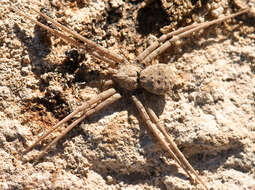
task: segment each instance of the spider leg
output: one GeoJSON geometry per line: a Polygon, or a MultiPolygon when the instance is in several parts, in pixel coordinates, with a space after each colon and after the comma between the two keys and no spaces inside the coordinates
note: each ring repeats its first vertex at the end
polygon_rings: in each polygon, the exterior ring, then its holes
{"type": "MultiPolygon", "coordinates": [[[[49,27],[41,23],[25,14],[18,9],[14,7],[13,8],[16,12],[18,14],[29,20],[34,23],[38,25],[42,28],[55,35],[56,36],[61,38],[73,45],[80,49],[84,49],[89,52],[92,56],[99,60],[103,61],[110,64],[111,66],[115,65],[115,62],[113,60],[106,57],[102,56],[96,51],[92,50],[92,48],[88,48],[85,44],[79,42],[64,34],[59,31],[49,27]]],[[[55,21],[46,15],[37,11],[37,12],[41,14],[39,15],[43,15],[47,18],[49,18],[55,22],[52,24],[56,23],[55,21]]],[[[60,26],[65,27],[59,23],[58,24],[57,26],[60,26]]],[[[70,30],[71,31],[69,28],[68,31],[70,30]]],[[[67,28],[66,26],[65,28],[67,28]]]]}
{"type": "Polygon", "coordinates": [[[154,42],[140,54],[138,55],[137,60],[138,62],[142,62],[146,56],[147,56],[157,48],[163,43],[170,38],[174,36],[189,30],[197,26],[198,25],[199,25],[198,23],[194,23],[194,24],[189,25],[185,27],[180,28],[174,31],[170,32],[166,34],[163,34],[159,39],[154,42]]]}
{"type": "MultiPolygon", "coordinates": [[[[179,150],[177,146],[172,140],[171,138],[167,133],[165,129],[155,113],[150,107],[146,106],[145,105],[145,109],[149,117],[153,123],[155,123],[156,126],[161,133],[165,136],[166,140],[170,145],[171,150],[177,152],[175,149],[178,149],[179,150]],[[171,145],[174,144],[174,146],[171,145]]],[[[177,156],[176,162],[178,158],[178,160],[179,166],[180,164],[183,169],[184,169],[191,179],[192,179],[192,177],[188,171],[186,169],[187,167],[182,163],[184,162],[179,161],[179,159],[177,156]]],[[[175,156],[177,155],[175,154],[174,154],[175,156]]]]}
{"type": "Polygon", "coordinates": [[[95,97],[91,99],[87,102],[84,103],[75,110],[70,114],[63,119],[54,126],[53,127],[53,128],[46,133],[37,140],[22,153],[26,154],[28,152],[41,141],[47,137],[50,134],[54,131],[58,129],[61,125],[65,123],[71,119],[77,114],[82,111],[83,111],[83,114],[86,113],[90,112],[86,110],[96,109],[92,107],[95,104],[99,104],[97,103],[104,102],[107,98],[111,97],[116,94],[116,90],[112,88],[101,93],[95,97]]]}
{"type": "Polygon", "coordinates": [[[115,102],[121,98],[121,96],[119,93],[115,93],[103,101],[93,108],[86,112],[83,112],[83,114],[71,124],[65,128],[65,130],[57,137],[43,149],[41,153],[38,155],[37,160],[40,160],[47,152],[50,148],[54,145],[64,136],[73,128],[79,123],[85,119],[87,117],[101,110],[105,107],[106,107],[115,102]]]}
{"type": "MultiPolygon", "coordinates": [[[[40,12],[33,8],[30,8],[48,21],[52,22],[53,25],[60,28],[64,31],[83,42],[91,49],[90,52],[96,51],[101,57],[104,57],[115,62],[120,63],[128,63],[128,61],[123,57],[105,48],[86,38],[76,32],[61,24],[45,14],[40,12]]],[[[27,16],[20,11],[17,11],[17,8],[13,8],[16,9],[17,13],[25,17],[35,23],[38,24],[35,20],[27,16]]],[[[40,23],[39,25],[42,27],[42,26],[40,23]]],[[[43,27],[44,29],[49,30],[47,29],[43,27]]],[[[52,32],[52,33],[56,35],[56,34],[52,32]]],[[[60,36],[61,37],[63,38],[64,37],[60,36]]],[[[87,47],[86,49],[88,49],[87,47]]]]}
{"type": "Polygon", "coordinates": [[[182,153],[179,149],[175,143],[167,133],[165,129],[162,125],[154,111],[149,107],[146,106],[145,108],[151,120],[155,123],[157,127],[164,136],[165,137],[167,142],[168,142],[171,149],[180,160],[182,164],[181,163],[182,168],[187,168],[184,170],[188,169],[194,174],[198,182],[199,182],[206,188],[204,189],[208,189],[206,185],[202,179],[200,178],[198,174],[193,168],[182,153]]]}
{"type": "Polygon", "coordinates": [[[192,177],[189,172],[185,167],[182,167],[183,165],[180,161],[179,159],[169,147],[168,147],[167,143],[164,138],[160,134],[160,132],[156,125],[151,120],[146,110],[141,102],[136,96],[133,96],[131,97],[135,104],[140,114],[141,115],[144,122],[149,128],[153,134],[159,141],[168,152],[175,160],[185,171],[187,174],[192,180],[192,177]]]}
{"type": "Polygon", "coordinates": [[[134,95],[131,97],[135,104],[143,120],[149,129],[150,129],[153,134],[164,148],[174,159],[187,174],[192,180],[194,180],[193,179],[188,169],[196,176],[196,180],[197,182],[202,184],[206,190],[208,190],[208,188],[206,185],[198,175],[196,172],[188,162],[175,144],[171,139],[170,137],[160,123],[159,120],[156,115],[152,110],[148,109],[148,113],[146,110],[140,100],[134,95]],[[175,155],[177,154],[181,159],[181,160],[175,155]],[[152,120],[153,121],[155,122],[153,124],[152,120]]]}
{"type": "Polygon", "coordinates": [[[142,53],[138,58],[139,61],[144,64],[150,61],[170,47],[173,43],[174,42],[180,39],[188,36],[195,32],[200,31],[198,30],[204,29],[214,24],[216,24],[245,13],[249,11],[249,9],[245,9],[236,13],[213,20],[198,24],[193,24],[189,26],[182,28],[168,34],[165,34],[159,38],[159,40],[155,42],[145,50],[142,53]]]}
{"type": "Polygon", "coordinates": [[[68,33],[73,35],[73,37],[75,37],[80,40],[86,44],[91,48],[95,50],[93,51],[97,51],[102,55],[100,56],[105,56],[109,58],[110,59],[114,60],[116,62],[121,63],[125,61],[123,57],[113,52],[112,52],[105,48],[88,39],[84,37],[78,33],[61,24],[45,14],[40,12],[33,8],[30,8],[34,11],[43,17],[47,20],[51,22],[56,26],[57,26],[63,30],[64,31],[68,33]]]}

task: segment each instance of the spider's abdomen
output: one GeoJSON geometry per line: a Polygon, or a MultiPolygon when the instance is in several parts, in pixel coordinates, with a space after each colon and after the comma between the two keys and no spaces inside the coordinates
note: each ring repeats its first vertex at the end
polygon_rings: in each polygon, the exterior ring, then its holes
{"type": "Polygon", "coordinates": [[[141,71],[139,81],[141,86],[149,92],[150,92],[157,95],[163,95],[173,87],[174,74],[171,69],[171,67],[165,64],[156,64],[148,67],[141,71]]]}

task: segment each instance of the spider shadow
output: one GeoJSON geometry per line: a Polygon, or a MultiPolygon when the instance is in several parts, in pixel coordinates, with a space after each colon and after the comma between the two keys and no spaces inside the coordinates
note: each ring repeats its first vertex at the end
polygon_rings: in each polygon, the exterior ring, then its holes
{"type": "MultiPolygon", "coordinates": [[[[223,23],[219,23],[219,24],[209,26],[209,27],[194,34],[184,38],[181,40],[181,44],[177,46],[173,43],[172,46],[159,56],[159,61],[163,63],[175,62],[185,54],[187,53],[191,53],[195,50],[198,50],[205,49],[210,46],[214,44],[220,44],[227,40],[231,40],[232,45],[240,40],[236,38],[236,34],[232,31],[226,28],[225,28],[223,23]],[[204,40],[201,44],[201,38],[205,39],[204,40]],[[218,30],[216,29],[220,27],[220,34],[218,30]],[[216,37],[220,35],[222,37],[218,38],[216,37]]],[[[250,24],[252,23],[251,19],[245,20],[243,19],[242,15],[235,17],[236,20],[244,23],[248,26],[254,26],[250,24]]],[[[235,31],[241,31],[243,30],[241,24],[239,24],[239,25],[235,27],[235,31]]]]}
{"type": "Polygon", "coordinates": [[[21,67],[26,67],[31,66],[31,71],[38,80],[37,84],[40,91],[45,95],[40,97],[24,101],[25,106],[25,110],[30,111],[38,110],[39,111],[44,107],[48,112],[53,113],[54,117],[60,120],[64,118],[64,116],[70,113],[70,108],[68,108],[68,104],[66,99],[62,92],[56,89],[49,88],[50,86],[50,82],[54,76],[53,72],[60,73],[63,77],[66,82],[64,88],[68,87],[71,88],[74,84],[74,82],[83,82],[87,79],[94,80],[98,76],[98,72],[86,72],[86,68],[78,66],[85,58],[84,54],[80,54],[77,50],[72,49],[69,51],[65,52],[66,56],[64,60],[60,63],[50,63],[45,59],[47,55],[51,53],[51,49],[52,45],[51,43],[50,34],[44,30],[43,30],[37,25],[35,25],[34,30],[34,37],[27,35],[25,31],[20,28],[18,24],[15,24],[13,28],[15,34],[25,48],[26,53],[29,57],[29,63],[24,63],[23,59],[21,62],[21,67]],[[74,75],[74,79],[67,77],[71,74],[74,75]],[[81,79],[81,75],[87,76],[81,79]],[[85,70],[81,74],[80,70],[85,70]]]}
{"type": "Polygon", "coordinates": [[[214,39],[215,35],[213,34],[202,34],[203,38],[206,39],[203,43],[199,44],[197,42],[201,39],[201,35],[200,37],[196,36],[191,36],[190,35],[189,40],[183,39],[181,45],[176,46],[175,44],[174,44],[163,53],[160,55],[159,56],[159,62],[164,63],[175,62],[179,60],[184,54],[188,54],[193,52],[197,50],[205,49],[211,45],[216,44],[220,44],[229,39],[227,36],[223,38],[219,39],[214,39]]]}
{"type": "Polygon", "coordinates": [[[205,171],[206,170],[211,172],[212,173],[217,173],[219,168],[223,167],[226,169],[228,168],[243,172],[249,172],[249,169],[247,169],[244,167],[243,167],[236,163],[230,163],[228,159],[233,157],[236,158],[241,158],[243,157],[242,154],[244,151],[244,146],[238,146],[240,147],[231,148],[218,152],[216,156],[211,154],[205,154],[207,155],[201,154],[196,154],[189,157],[190,163],[190,164],[196,168],[200,168],[198,169],[201,170],[205,171]]]}
{"type": "MultiPolygon", "coordinates": [[[[50,37],[52,37],[50,33],[42,29],[37,25],[35,25],[34,30],[34,36],[33,38],[27,35],[25,31],[20,28],[16,23],[13,29],[17,37],[27,49],[30,60],[30,63],[32,67],[32,71],[40,80],[41,78],[40,82],[39,87],[41,91],[45,90],[49,84],[41,77],[43,74],[55,71],[65,76],[67,74],[74,74],[78,68],[80,63],[85,59],[85,55],[78,52],[77,50],[73,49],[65,52],[66,58],[59,63],[55,62],[50,64],[45,58],[51,53],[51,49],[52,45],[50,37]]],[[[28,66],[22,62],[21,65],[23,67],[28,66]]],[[[48,24],[45,23],[39,19],[37,20],[46,25],[48,24]]],[[[79,79],[74,79],[77,80],[79,79]]]]}
{"type": "MultiPolygon", "coordinates": [[[[28,55],[31,61],[30,61],[32,68],[32,72],[38,77],[46,72],[48,72],[53,68],[49,68],[49,64],[43,60],[51,51],[51,41],[49,37],[49,34],[44,31],[42,31],[37,24],[34,28],[34,37],[28,36],[25,31],[20,28],[18,24],[15,23],[14,27],[13,28],[15,34],[22,44],[23,45],[25,46],[28,53],[28,55]]],[[[22,62],[21,66],[25,67],[26,65],[22,62]]]]}

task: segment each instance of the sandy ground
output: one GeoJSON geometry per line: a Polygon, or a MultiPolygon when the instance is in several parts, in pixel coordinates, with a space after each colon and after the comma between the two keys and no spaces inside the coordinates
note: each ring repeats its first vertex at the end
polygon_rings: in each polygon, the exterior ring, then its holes
{"type": "MultiPolygon", "coordinates": [[[[14,12],[11,8],[16,1],[1,0],[0,7],[0,156],[0,189],[119,189],[123,190],[134,189],[180,189],[185,190],[202,188],[191,184],[185,173],[162,149],[145,127],[134,105],[125,92],[121,100],[89,118],[70,132],[40,161],[21,162],[25,159],[30,159],[37,155],[59,132],[54,133],[24,157],[21,152],[56,123],[82,103],[102,91],[102,85],[107,78],[106,73],[108,65],[95,60],[86,52],[81,52],[63,41],[49,34],[14,12]]],[[[149,64],[154,64],[159,62],[171,65],[175,73],[183,82],[175,92],[166,94],[165,97],[149,96],[148,102],[164,123],[167,131],[195,169],[211,189],[255,190],[255,119],[254,115],[255,85],[255,18],[250,15],[244,14],[201,32],[176,44],[149,64]]],[[[95,42],[132,60],[144,50],[157,37],[161,35],[160,31],[173,30],[191,23],[209,20],[238,11],[238,6],[231,1],[184,1],[180,4],[164,0],[155,1],[143,7],[141,0],[131,0],[127,2],[120,0],[61,1],[56,0],[45,3],[46,9],[42,10],[54,18],[95,42]]],[[[21,11],[40,21],[45,22],[28,8],[41,9],[30,0],[23,0],[22,5],[26,6],[21,11]]]]}

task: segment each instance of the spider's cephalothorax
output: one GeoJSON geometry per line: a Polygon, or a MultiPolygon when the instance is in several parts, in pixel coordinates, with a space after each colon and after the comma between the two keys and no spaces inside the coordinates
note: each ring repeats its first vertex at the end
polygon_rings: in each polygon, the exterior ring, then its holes
{"type": "Polygon", "coordinates": [[[158,64],[149,66],[144,69],[143,69],[137,65],[133,64],[129,64],[131,65],[121,65],[117,72],[113,75],[113,80],[121,87],[128,90],[134,90],[138,88],[139,87],[141,87],[145,89],[149,92],[158,95],[163,95],[170,90],[171,90],[174,84],[174,80],[172,79],[175,79],[174,74],[172,71],[171,67],[165,64],[158,64]]]}
{"type": "Polygon", "coordinates": [[[127,65],[121,64],[119,68],[115,72],[113,75],[113,80],[122,88],[126,89],[130,91],[137,89],[139,86],[138,84],[140,72],[141,72],[142,68],[137,65],[133,64],[129,64],[127,65]]]}

